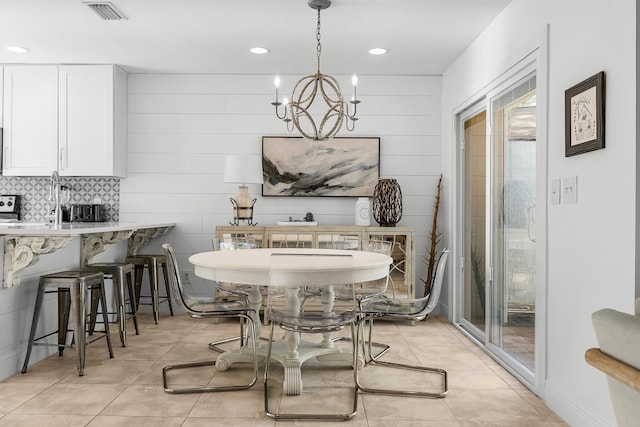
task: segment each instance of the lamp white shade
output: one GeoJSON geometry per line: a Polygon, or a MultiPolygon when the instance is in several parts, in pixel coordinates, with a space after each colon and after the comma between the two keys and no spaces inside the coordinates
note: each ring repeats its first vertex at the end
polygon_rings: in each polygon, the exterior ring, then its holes
{"type": "Polygon", "coordinates": [[[225,162],[224,181],[226,183],[233,183],[246,184],[250,183],[263,184],[262,162],[262,156],[254,154],[241,154],[239,155],[227,155],[225,162]]]}

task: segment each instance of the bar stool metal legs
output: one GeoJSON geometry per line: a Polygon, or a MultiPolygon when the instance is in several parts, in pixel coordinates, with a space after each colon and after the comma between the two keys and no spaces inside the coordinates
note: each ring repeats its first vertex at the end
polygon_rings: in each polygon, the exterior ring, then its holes
{"type": "Polygon", "coordinates": [[[168,273],[167,268],[166,255],[137,255],[127,257],[125,261],[134,265],[135,277],[135,286],[137,301],[137,305],[139,305],[141,287],[145,268],[148,269],[149,276],[151,305],[153,310],[154,321],[157,325],[159,321],[159,304],[167,301],[171,317],[173,314],[173,308],[170,293],[168,273]],[[160,297],[158,290],[158,276],[157,274],[159,265],[161,266],[166,289],[166,297],[160,297]]]}
{"type": "Polygon", "coordinates": [[[73,329],[74,334],[77,370],[79,376],[84,376],[85,352],[87,343],[85,326],[87,318],[87,300],[89,290],[95,288],[100,289],[100,302],[103,315],[104,329],[103,333],[106,338],[110,357],[113,358],[113,352],[110,338],[106,299],[104,289],[104,277],[102,273],[94,273],[78,270],[62,272],[41,276],[38,289],[37,296],[25,360],[22,369],[22,373],[26,373],[33,345],[42,345],[57,346],[61,356],[65,347],[70,347],[66,343],[67,324],[68,320],[69,300],[74,325],[73,329]],[[54,288],[58,295],[59,317],[59,329],[35,339],[35,335],[45,293],[47,288],[54,288]],[[38,341],[58,332],[58,344],[41,343],[38,341]]]}
{"type": "MultiPolygon", "coordinates": [[[[87,265],[84,269],[88,271],[102,272],[105,276],[105,279],[110,278],[114,286],[114,292],[118,309],[117,313],[118,319],[120,340],[123,347],[126,347],[126,304],[127,300],[125,292],[125,283],[127,284],[128,300],[130,304],[130,311],[133,322],[136,335],[139,335],[139,332],[136,313],[136,297],[132,277],[134,266],[129,263],[108,262],[104,263],[96,263],[87,265]]],[[[97,299],[92,299],[91,330],[93,329],[97,312],[97,299]]]]}

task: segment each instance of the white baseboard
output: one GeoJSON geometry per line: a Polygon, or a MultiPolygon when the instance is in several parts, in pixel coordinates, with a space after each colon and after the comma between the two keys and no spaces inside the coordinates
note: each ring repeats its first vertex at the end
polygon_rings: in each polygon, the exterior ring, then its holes
{"type": "Polygon", "coordinates": [[[590,412],[585,408],[578,405],[560,388],[555,385],[553,381],[547,380],[545,384],[544,401],[546,405],[551,409],[567,423],[571,426],[590,427],[616,427],[615,421],[609,422],[590,412]]]}

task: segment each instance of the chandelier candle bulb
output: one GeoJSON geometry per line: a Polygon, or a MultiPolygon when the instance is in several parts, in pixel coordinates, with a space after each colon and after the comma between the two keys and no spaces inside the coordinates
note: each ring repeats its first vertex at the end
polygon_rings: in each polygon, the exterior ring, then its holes
{"type": "Polygon", "coordinates": [[[278,89],[280,85],[280,80],[279,76],[276,76],[274,80],[275,92],[275,101],[272,105],[278,106],[280,104],[278,100],[278,89]]]}
{"type": "Polygon", "coordinates": [[[356,91],[358,80],[357,75],[354,73],[352,77],[353,93],[351,103],[355,104],[358,103],[357,98],[356,91]]]}

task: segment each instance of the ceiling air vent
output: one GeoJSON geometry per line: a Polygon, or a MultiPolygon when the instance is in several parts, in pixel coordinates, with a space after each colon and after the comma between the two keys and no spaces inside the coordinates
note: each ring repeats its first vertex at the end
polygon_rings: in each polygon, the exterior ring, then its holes
{"type": "Polygon", "coordinates": [[[82,2],[93,10],[101,19],[106,20],[126,20],[127,18],[119,11],[116,8],[112,3],[108,2],[82,2]]]}

